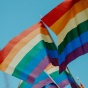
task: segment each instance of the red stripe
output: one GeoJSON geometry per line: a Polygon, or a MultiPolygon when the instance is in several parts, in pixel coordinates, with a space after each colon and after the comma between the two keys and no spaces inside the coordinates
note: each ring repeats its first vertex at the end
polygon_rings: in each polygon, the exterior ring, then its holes
{"type": "Polygon", "coordinates": [[[0,62],[2,58],[1,50],[0,51],[0,62]]]}
{"type": "Polygon", "coordinates": [[[5,57],[6,59],[6,57],[12,49],[18,42],[29,34],[33,31],[39,27],[44,27],[44,25],[40,22],[37,23],[31,27],[27,29],[17,36],[12,39],[2,50],[1,54],[3,54],[3,58],[1,58],[0,57],[0,62],[1,64],[4,59],[5,57]]]}
{"type": "Polygon", "coordinates": [[[74,4],[80,1],[81,0],[66,0],[57,6],[47,14],[42,18],[42,21],[50,27],[53,23],[54,23],[68,11],[74,4]]]}

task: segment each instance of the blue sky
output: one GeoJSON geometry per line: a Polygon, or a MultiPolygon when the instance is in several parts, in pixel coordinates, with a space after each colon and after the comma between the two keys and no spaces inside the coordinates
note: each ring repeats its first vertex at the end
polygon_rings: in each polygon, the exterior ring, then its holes
{"type": "MultiPolygon", "coordinates": [[[[24,30],[28,28],[37,22],[40,21],[40,15],[44,16],[46,14],[53,8],[61,2],[64,0],[0,0],[0,42],[1,40],[0,45],[0,49],[2,49],[12,38],[20,33],[24,30]]],[[[85,55],[84,55],[80,57],[74,61],[69,64],[68,67],[69,68],[71,72],[75,79],[78,76],[81,80],[85,86],[87,88],[88,86],[88,82],[87,84],[88,78],[88,69],[87,71],[88,64],[87,66],[88,62],[88,58],[87,60],[88,54],[87,54],[85,55]]],[[[4,74],[1,72],[0,73],[0,88],[17,88],[17,86],[19,82],[19,80],[14,77],[9,76],[4,74]],[[9,81],[6,81],[7,80],[9,81]]],[[[77,80],[76,81],[79,83],[77,80]]],[[[66,87],[69,88],[71,87],[66,87]]]]}

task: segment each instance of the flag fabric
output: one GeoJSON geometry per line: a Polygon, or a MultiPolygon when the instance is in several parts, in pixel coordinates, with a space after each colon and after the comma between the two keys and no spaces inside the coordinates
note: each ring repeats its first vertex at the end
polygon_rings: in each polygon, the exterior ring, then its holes
{"type": "Polygon", "coordinates": [[[66,0],[60,4],[52,10],[41,19],[47,26],[49,26],[52,31],[57,35],[58,39],[58,46],[59,60],[58,62],[60,67],[60,71],[61,73],[64,69],[65,71],[66,66],[72,61],[78,57],[86,53],[88,53],[88,37],[87,39],[88,35],[88,0],[66,0]]]}
{"type": "Polygon", "coordinates": [[[50,76],[56,83],[60,88],[63,88],[69,84],[68,78],[67,77],[67,73],[66,75],[65,70],[63,73],[59,74],[59,67],[58,66],[54,66],[51,64],[50,63],[46,69],[45,68],[46,73],[50,75],[50,76]]]}
{"type": "MultiPolygon", "coordinates": [[[[42,85],[43,86],[39,86],[35,87],[37,86],[33,87],[35,86],[28,84],[30,83],[24,82],[22,82],[19,87],[20,88],[58,88],[55,83],[49,83],[47,82],[42,85]],[[44,87],[44,85],[45,85],[45,86],[44,87]]],[[[39,83],[38,82],[38,84],[39,84],[39,83]]]]}
{"type": "Polygon", "coordinates": [[[20,87],[21,88],[46,88],[46,86],[51,86],[52,83],[53,85],[52,84],[53,88],[58,88],[49,77],[44,70],[35,80],[36,81],[32,84],[22,81],[21,80],[20,87]]]}
{"type": "MultiPolygon", "coordinates": [[[[57,85],[61,88],[65,88],[66,86],[70,84],[72,88],[78,88],[76,84],[72,78],[72,77],[68,71],[67,70],[62,72],[63,73],[59,74],[59,67],[58,66],[54,66],[51,64],[49,64],[46,69],[45,68],[44,74],[48,75],[48,77],[54,82],[50,83],[47,83],[42,86],[44,87],[39,86],[37,87],[36,84],[39,85],[41,84],[42,80],[37,81],[39,82],[34,81],[37,83],[31,84],[25,82],[21,82],[20,88],[32,88],[30,87],[34,88],[35,85],[35,88],[54,88],[58,88],[57,85]],[[31,87],[31,85],[32,85],[32,86],[31,87]]],[[[35,80],[41,79],[39,78],[43,75],[37,76],[39,77],[35,80]]],[[[42,76],[42,78],[43,78],[43,77],[42,76]]]]}
{"type": "Polygon", "coordinates": [[[2,57],[1,50],[0,51],[0,59],[2,57]]]}
{"type": "Polygon", "coordinates": [[[41,88],[58,88],[55,83],[52,83],[48,84],[41,88]]]}
{"type": "Polygon", "coordinates": [[[47,30],[42,23],[43,22],[39,22],[37,23],[31,27],[24,31],[20,34],[14,38],[3,48],[1,52],[2,58],[0,56],[0,70],[1,70],[11,75],[21,79],[27,82],[33,83],[34,81],[38,76],[46,67],[50,62],[54,62],[55,61],[53,60],[58,58],[58,52],[55,45],[54,44],[47,30]]]}
{"type": "Polygon", "coordinates": [[[67,69],[60,74],[58,73],[59,71],[59,66],[54,66],[51,64],[49,64],[47,68],[45,70],[46,72],[54,81],[60,88],[65,88],[66,86],[70,84],[72,88],[76,88],[77,86],[76,82],[74,81],[71,75],[67,69]]]}

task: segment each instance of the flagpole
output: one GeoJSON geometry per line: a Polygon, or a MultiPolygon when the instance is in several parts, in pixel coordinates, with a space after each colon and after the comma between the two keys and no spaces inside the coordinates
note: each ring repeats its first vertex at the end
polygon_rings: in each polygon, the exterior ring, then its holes
{"type": "Polygon", "coordinates": [[[60,88],[57,84],[52,78],[49,74],[47,74],[47,73],[44,69],[44,71],[54,83],[55,83],[58,88],[60,88]]]}
{"type": "MultiPolygon", "coordinates": [[[[52,78],[49,74],[47,74],[47,73],[44,69],[44,72],[49,76],[52,81],[56,84],[58,88],[60,88],[57,84],[52,78]]],[[[42,15],[40,13],[40,18],[42,18],[42,15]]],[[[53,40],[52,36],[50,34],[51,39],[53,40]]],[[[45,25],[43,22],[42,23],[45,25]]],[[[48,29],[47,30],[49,33],[48,29]]],[[[53,42],[55,43],[54,40],[53,42]]],[[[42,21],[42,20],[41,19],[41,21],[42,21]]]]}
{"type": "MultiPolygon", "coordinates": [[[[74,81],[77,87],[78,88],[79,88],[77,85],[76,81],[75,80],[70,71],[68,67],[66,67],[69,72],[69,73],[74,81]]],[[[53,41],[56,46],[57,48],[57,46],[54,41],[50,33],[49,31],[49,33],[53,41]]],[[[46,26],[42,20],[41,20],[44,25],[46,26]]],[[[42,15],[40,14],[41,19],[42,17],[42,15]]],[[[48,29],[47,28],[47,30],[48,30],[48,29]]],[[[59,88],[60,88],[60,87],[59,86],[59,88]]]]}
{"type": "Polygon", "coordinates": [[[18,85],[18,88],[20,88],[20,85],[21,79],[18,85]]]}
{"type": "Polygon", "coordinates": [[[68,67],[67,68],[67,69],[69,73],[74,81],[77,87],[78,88],[79,88],[79,87],[76,82],[70,71],[68,67]]]}
{"type": "Polygon", "coordinates": [[[18,88],[20,88],[20,85],[22,81],[21,79],[18,85],[18,88]]]}
{"type": "Polygon", "coordinates": [[[77,76],[77,80],[83,85],[83,88],[85,88],[85,87],[79,78],[77,76]]]}
{"type": "Polygon", "coordinates": [[[76,82],[70,71],[68,67],[67,68],[67,69],[69,72],[71,76],[75,83],[76,83],[76,82]]]}

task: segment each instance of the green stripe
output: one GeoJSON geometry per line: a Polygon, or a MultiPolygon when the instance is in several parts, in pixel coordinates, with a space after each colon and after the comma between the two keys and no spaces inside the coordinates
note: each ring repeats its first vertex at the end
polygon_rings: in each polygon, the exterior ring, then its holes
{"type": "Polygon", "coordinates": [[[65,74],[68,76],[70,76],[72,75],[65,70],[65,74]]]}
{"type": "MultiPolygon", "coordinates": [[[[62,43],[58,46],[58,51],[60,55],[64,50],[67,44],[73,40],[74,39],[81,35],[83,33],[87,31],[88,31],[88,20],[85,21],[80,24],[75,28],[73,29],[69,32],[67,34],[62,43]]],[[[62,34],[62,36],[63,36],[63,35],[62,34]]]]}
{"type": "Polygon", "coordinates": [[[45,44],[47,49],[50,50],[57,50],[57,49],[54,43],[50,43],[44,42],[44,44],[45,44]]]}
{"type": "Polygon", "coordinates": [[[72,76],[66,71],[64,71],[60,74],[59,74],[59,71],[56,71],[52,73],[49,75],[53,78],[55,78],[59,77],[59,75],[61,75],[62,73],[62,75],[66,74],[68,76],[72,76]]]}
{"type": "Polygon", "coordinates": [[[59,71],[56,71],[52,73],[49,75],[53,78],[55,78],[59,76],[59,71]]]}
{"type": "MultiPolygon", "coordinates": [[[[42,40],[43,41],[41,41],[37,44],[35,44],[37,45],[33,47],[32,50],[29,51],[22,59],[16,67],[12,75],[17,76],[15,77],[19,77],[21,73],[22,70],[32,61],[33,57],[35,57],[38,52],[43,48],[45,47],[50,50],[56,50],[56,48],[54,44],[52,43],[47,43],[42,40]],[[30,58],[30,59],[29,60],[29,58],[30,58]]],[[[30,46],[29,45],[29,47],[30,47],[30,46]]]]}

